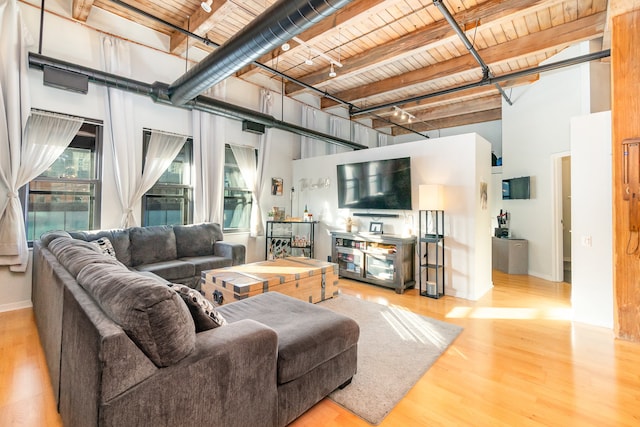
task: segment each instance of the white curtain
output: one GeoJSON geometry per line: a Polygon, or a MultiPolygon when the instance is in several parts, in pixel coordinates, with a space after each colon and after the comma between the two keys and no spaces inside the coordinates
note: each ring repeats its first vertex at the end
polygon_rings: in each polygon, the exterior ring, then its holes
{"type": "MultiPolygon", "coordinates": [[[[192,114],[193,128],[195,175],[196,175],[194,193],[194,222],[212,222],[223,224],[224,191],[223,187],[224,175],[224,158],[226,137],[225,132],[225,118],[207,113],[193,110],[192,114]]],[[[213,87],[213,97],[224,100],[226,96],[226,84],[225,80],[213,87]]]]}
{"type": "MultiPolygon", "coordinates": [[[[133,99],[131,94],[121,90],[107,87],[106,91],[105,120],[105,138],[109,143],[113,160],[113,171],[117,190],[123,214],[121,222],[122,228],[135,224],[135,218],[132,224],[129,219],[133,217],[133,212],[128,205],[136,190],[142,168],[142,160],[141,149],[136,149],[136,141],[133,123],[133,99]]],[[[102,52],[104,71],[126,77],[131,77],[129,44],[121,40],[105,36],[102,39],[102,52]]]]}
{"type": "Polygon", "coordinates": [[[125,227],[133,226],[137,225],[134,217],[132,207],[139,203],[143,196],[157,181],[170,165],[182,148],[186,140],[185,136],[170,134],[156,131],[152,131],[145,158],[144,165],[144,170],[138,181],[137,187],[130,199],[126,210],[125,227]]]}
{"type": "Polygon", "coordinates": [[[16,0],[0,1],[0,148],[0,265],[11,265],[13,271],[25,271],[26,267],[22,261],[27,253],[26,244],[22,240],[15,224],[23,221],[20,211],[21,207],[18,199],[16,186],[18,170],[21,162],[21,146],[31,108],[30,101],[29,83],[27,73],[28,68],[27,47],[32,40],[22,21],[21,12],[16,0]]]}
{"type": "Polygon", "coordinates": [[[370,128],[367,127],[357,122],[353,122],[353,134],[354,136],[353,141],[362,145],[364,145],[370,148],[373,146],[370,140],[369,135],[370,128]]]}
{"type": "Polygon", "coordinates": [[[245,223],[246,219],[243,215],[249,215],[249,222],[251,228],[252,213],[254,209],[258,208],[258,204],[255,197],[256,193],[257,171],[255,153],[255,148],[244,146],[230,145],[231,149],[233,153],[243,179],[248,188],[252,190],[252,205],[251,212],[247,212],[245,208],[241,211],[243,216],[242,218],[234,218],[233,222],[236,224],[241,223],[245,223]]]}
{"type": "MultiPolygon", "coordinates": [[[[301,139],[301,158],[306,158],[324,155],[326,154],[326,143],[309,137],[303,136],[301,139]]],[[[317,115],[318,111],[315,109],[306,105],[302,105],[302,111],[301,124],[303,128],[306,128],[316,130],[317,124],[317,115]]]]}
{"type": "Polygon", "coordinates": [[[378,132],[377,137],[377,138],[378,147],[381,147],[389,145],[388,141],[389,137],[388,135],[378,132]]]}
{"type": "MultiPolygon", "coordinates": [[[[258,154],[258,165],[255,186],[253,191],[255,198],[255,204],[252,204],[252,208],[250,224],[250,236],[255,237],[264,235],[264,228],[261,203],[262,198],[262,194],[265,188],[270,188],[265,182],[268,178],[265,176],[266,168],[269,163],[269,158],[271,138],[271,131],[267,128],[260,138],[258,154]]],[[[273,104],[273,96],[270,90],[265,89],[261,89],[261,105],[260,109],[261,113],[271,115],[273,104]]]]}
{"type": "Polygon", "coordinates": [[[4,208],[0,223],[0,233],[3,237],[2,242],[2,263],[11,265],[11,270],[22,272],[26,270],[28,255],[24,217],[22,207],[17,195],[19,188],[25,185],[45,171],[65,150],[78,132],[83,122],[80,118],[71,117],[48,113],[33,112],[28,120],[24,137],[20,150],[18,164],[12,164],[9,170],[3,169],[0,175],[4,184],[9,188],[10,196],[4,208]]]}

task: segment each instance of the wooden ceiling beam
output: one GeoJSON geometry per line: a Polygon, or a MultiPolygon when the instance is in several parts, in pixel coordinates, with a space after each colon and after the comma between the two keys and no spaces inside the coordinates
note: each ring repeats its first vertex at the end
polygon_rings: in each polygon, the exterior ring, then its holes
{"type": "MultiPolygon", "coordinates": [[[[217,21],[215,14],[221,7],[225,5],[226,0],[214,0],[211,6],[211,13],[207,13],[200,7],[198,7],[192,16],[182,22],[181,27],[201,37],[206,37],[207,33],[213,28],[217,21]]],[[[174,29],[170,36],[170,51],[172,54],[181,55],[187,50],[188,37],[187,35],[174,29]]]]}
{"type": "MultiPolygon", "coordinates": [[[[361,20],[364,14],[371,15],[384,8],[389,4],[397,2],[394,0],[355,0],[332,15],[306,30],[297,36],[301,40],[305,42],[311,43],[314,38],[323,36],[326,32],[344,25],[348,25],[350,21],[356,19],[361,20]]],[[[272,63],[277,60],[279,56],[285,54],[279,47],[257,59],[257,62],[264,64],[272,63]]],[[[258,68],[254,65],[250,65],[245,67],[236,73],[237,78],[258,70],[258,68]]],[[[292,40],[289,41],[290,49],[287,53],[289,54],[301,45],[292,40]]]]}
{"type": "Polygon", "coordinates": [[[72,5],[72,15],[74,19],[84,22],[86,22],[89,14],[94,3],[94,0],[73,0],[72,5]]]}
{"type": "MultiPolygon", "coordinates": [[[[489,65],[503,62],[516,58],[555,48],[560,48],[576,42],[590,39],[602,35],[606,18],[606,12],[600,12],[572,22],[535,33],[484,49],[478,51],[483,60],[489,65]]],[[[480,67],[470,53],[446,61],[400,75],[388,78],[372,84],[363,85],[333,94],[337,98],[354,103],[360,100],[374,96],[395,91],[441,78],[450,77],[480,67]]],[[[322,107],[327,108],[336,104],[327,99],[322,99],[322,107]]]]}
{"type": "MultiPolygon", "coordinates": [[[[343,60],[343,66],[339,70],[338,76],[332,79],[327,77],[326,69],[318,70],[296,79],[313,86],[320,86],[336,79],[345,78],[417,53],[426,51],[458,37],[456,33],[446,21],[442,19],[399,38],[390,41],[343,60]]],[[[491,0],[469,9],[455,14],[456,21],[462,23],[480,18],[479,27],[494,25],[502,20],[527,13],[536,8],[549,7],[550,0],[491,0]]],[[[285,85],[285,92],[288,96],[295,95],[305,89],[301,86],[291,82],[285,85]]],[[[562,0],[552,0],[551,3],[558,3],[562,0]]]]}
{"type": "MultiPolygon", "coordinates": [[[[486,96],[469,100],[445,104],[431,106],[422,110],[418,113],[415,113],[414,123],[422,122],[424,121],[428,122],[454,116],[463,115],[489,110],[502,109],[502,99],[500,94],[494,89],[495,94],[490,94],[486,96]]],[[[374,119],[372,123],[373,128],[389,127],[389,124],[383,120],[378,119],[374,119]]],[[[399,118],[394,116],[390,112],[384,115],[399,124],[410,126],[399,118]]]]}
{"type": "MultiPolygon", "coordinates": [[[[489,110],[471,113],[463,115],[439,119],[426,122],[415,123],[408,126],[415,131],[422,132],[479,123],[498,120],[502,119],[501,108],[489,110]]],[[[392,135],[395,136],[407,134],[411,133],[411,131],[400,127],[394,127],[392,130],[392,135]]]]}

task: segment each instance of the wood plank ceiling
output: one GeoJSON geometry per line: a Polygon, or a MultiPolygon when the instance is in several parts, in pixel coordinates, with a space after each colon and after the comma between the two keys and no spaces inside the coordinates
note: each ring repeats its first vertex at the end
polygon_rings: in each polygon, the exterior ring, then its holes
{"type": "MultiPolygon", "coordinates": [[[[257,61],[355,106],[352,110],[394,104],[414,117],[393,116],[394,108],[388,107],[357,118],[372,117],[374,128],[390,128],[393,135],[436,129],[500,119],[502,106],[501,96],[495,85],[485,85],[410,102],[404,100],[481,81],[483,74],[481,67],[432,0],[354,0],[329,18],[308,29],[289,42],[290,48],[286,51],[279,47],[257,61]],[[335,78],[328,76],[334,61],[335,78]],[[390,125],[388,120],[400,126],[390,125]]],[[[495,77],[538,66],[541,62],[575,42],[597,39],[605,35],[608,0],[445,0],[444,4],[495,77]]],[[[210,14],[202,10],[199,0],[126,0],[132,5],[154,16],[219,44],[223,43],[273,4],[276,0],[213,0],[210,14]]],[[[73,17],[84,22],[94,8],[101,8],[169,36],[171,53],[182,55],[186,50],[187,36],[159,22],[142,16],[110,0],[73,0],[73,17]]],[[[237,77],[252,81],[258,73],[281,79],[268,71],[252,65],[236,72],[237,77]]],[[[531,83],[537,79],[536,74],[500,83],[508,96],[510,87],[531,83]]],[[[291,96],[309,90],[290,80],[284,82],[285,94],[291,96]]],[[[322,101],[322,108],[334,107],[338,102],[325,97],[322,101]]],[[[214,48],[193,40],[188,42],[208,52],[214,48]]]]}

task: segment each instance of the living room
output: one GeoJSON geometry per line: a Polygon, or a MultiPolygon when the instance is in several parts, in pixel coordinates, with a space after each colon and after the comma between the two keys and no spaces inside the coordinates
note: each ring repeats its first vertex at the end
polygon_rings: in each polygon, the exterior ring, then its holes
{"type": "MultiPolygon", "coordinates": [[[[546,248],[553,247],[551,230],[553,194],[545,189],[553,187],[550,155],[573,150],[569,125],[572,118],[606,110],[609,103],[608,86],[594,83],[606,76],[607,63],[588,63],[548,73],[535,84],[511,89],[515,104],[503,108],[503,120],[434,132],[422,143],[426,146],[446,146],[436,141],[440,135],[459,135],[476,131],[491,144],[470,143],[475,151],[463,167],[455,154],[443,151],[443,158],[431,161],[413,159],[413,211],[400,212],[401,220],[385,224],[395,233],[417,228],[417,189],[420,184],[437,183],[448,187],[447,196],[456,199],[456,187],[466,187],[467,197],[475,197],[480,180],[488,183],[490,204],[479,219],[468,211],[460,216],[454,214],[460,207],[450,204],[447,209],[449,226],[473,218],[480,236],[460,239],[462,255],[472,261],[461,277],[466,277],[470,271],[482,271],[482,279],[474,285],[475,291],[467,288],[473,279],[449,280],[449,293],[459,288],[461,297],[476,299],[491,287],[489,250],[491,230],[496,226],[494,219],[501,208],[510,211],[512,234],[530,240],[529,274],[548,280],[562,280],[553,271],[554,259],[546,248]],[[500,179],[531,174],[534,178],[534,197],[526,201],[500,201],[500,179]],[[495,174],[478,159],[491,157],[487,150],[495,153],[503,159],[502,174],[495,174]],[[454,175],[451,170],[466,171],[464,175],[454,175]],[[480,238],[482,243],[470,243],[480,238]]],[[[414,156],[415,145],[403,143],[419,139],[416,134],[397,137],[393,145],[363,152],[337,154],[324,171],[313,176],[296,165],[305,147],[299,136],[271,128],[269,148],[265,154],[265,182],[272,177],[282,178],[285,190],[283,196],[272,196],[267,184],[261,193],[263,212],[274,206],[284,206],[290,216],[300,216],[305,203],[322,222],[325,233],[318,241],[318,256],[325,260],[330,253],[327,229],[340,229],[348,212],[337,212],[334,185],[326,193],[327,201],[321,201],[301,185],[303,179],[329,178],[329,182],[335,183],[335,164],[357,156],[393,157],[414,156]],[[328,218],[326,209],[333,210],[328,218]]],[[[69,28],[55,37],[44,37],[43,54],[93,68],[101,68],[103,35],[87,26],[74,25],[65,19],[62,7],[58,14],[47,16],[45,29],[69,28]]],[[[327,133],[333,128],[337,136],[346,137],[361,128],[361,144],[372,147],[378,146],[378,132],[356,125],[353,131],[343,109],[319,110],[320,97],[304,95],[301,101],[279,96],[273,91],[271,112],[286,121],[303,124],[303,111],[313,113],[316,128],[327,133]]],[[[105,117],[105,90],[97,85],[90,85],[89,94],[82,95],[42,85],[42,72],[30,68],[29,73],[34,108],[101,120],[105,117]]],[[[596,301],[612,301],[611,287],[600,285],[603,279],[611,281],[605,270],[592,271],[593,262],[582,262],[578,256],[573,259],[574,272],[587,283],[574,287],[578,295],[583,289],[586,298],[577,298],[576,313],[582,313],[581,321],[612,328],[612,304],[600,304],[596,301]],[[599,304],[598,311],[590,309],[599,304]]],[[[134,116],[132,127],[139,129],[140,139],[145,128],[193,136],[193,119],[188,111],[158,104],[143,96],[132,96],[134,116]]],[[[144,81],[171,81],[182,73],[185,65],[182,59],[142,45],[132,43],[127,45],[131,74],[144,81]]],[[[224,101],[260,111],[261,99],[260,87],[230,77],[219,86],[224,101]]],[[[28,305],[30,300],[30,278],[26,275],[15,275],[3,270],[0,274],[15,284],[0,297],[0,306],[8,308],[28,305]]],[[[259,136],[242,130],[241,122],[218,116],[217,121],[224,126],[216,131],[223,142],[259,147],[259,136]]],[[[264,240],[242,233],[226,235],[226,239],[247,245],[247,261],[264,259],[264,240]]],[[[104,156],[102,191],[103,200],[117,200],[117,193],[110,156],[104,156]]],[[[121,216],[117,204],[106,203],[102,205],[101,228],[119,227],[121,216]]],[[[600,49],[595,40],[575,46],[548,62],[576,56],[600,49]]],[[[33,34],[38,34],[39,14],[38,8],[23,4],[23,14],[33,34]]],[[[583,183],[595,200],[606,200],[606,194],[595,197],[592,184],[593,170],[586,167],[585,176],[573,178],[577,190],[583,183]]],[[[152,31],[139,28],[141,38],[151,46],[158,43],[152,31]]],[[[106,13],[101,19],[113,20],[112,26],[125,29],[128,24],[123,19],[106,13]]],[[[316,151],[328,153],[326,143],[314,141],[316,151]]],[[[138,144],[134,155],[142,159],[142,145],[138,144]]],[[[584,235],[592,234],[594,228],[585,223],[584,235]]],[[[278,83],[271,80],[271,90],[278,90],[278,83]]],[[[600,251],[595,258],[611,259],[600,251]]],[[[301,165],[323,164],[301,160],[301,165]]],[[[583,118],[584,122],[591,123],[599,119],[583,118]]],[[[104,151],[109,150],[105,139],[104,151]]],[[[576,144],[576,150],[585,144],[576,144]]],[[[360,229],[366,229],[366,221],[360,229]]]]}
{"type": "MultiPolygon", "coordinates": [[[[301,159],[301,137],[277,129],[269,130],[270,141],[264,178],[280,177],[284,184],[284,195],[271,195],[269,184],[262,189],[261,202],[262,207],[282,206],[291,216],[300,216],[305,204],[321,223],[316,258],[325,259],[330,253],[329,230],[343,230],[345,220],[352,212],[337,210],[335,165],[352,161],[411,156],[414,210],[398,212],[398,219],[384,220],[385,233],[416,232],[418,189],[419,184],[438,183],[446,187],[447,234],[454,242],[448,255],[447,293],[464,299],[478,300],[492,287],[490,249],[494,219],[500,208],[510,211],[512,233],[530,242],[529,275],[555,282],[559,274],[553,269],[557,258],[550,249],[556,245],[552,228],[556,180],[552,157],[569,152],[574,160],[573,200],[576,211],[590,213],[574,223],[573,236],[592,236],[594,247],[577,247],[573,259],[572,307],[574,321],[612,329],[614,320],[611,239],[611,171],[598,167],[601,157],[610,156],[611,121],[608,85],[599,85],[606,63],[581,65],[547,73],[536,84],[512,89],[513,106],[503,106],[503,120],[430,134],[430,138],[418,140],[416,134],[397,138],[388,146],[378,147],[377,131],[365,130],[361,143],[374,148],[358,152],[341,152],[317,159],[301,159]],[[532,199],[524,201],[502,201],[499,196],[501,179],[525,175],[534,177],[532,199]],[[481,182],[489,182],[489,205],[485,211],[479,204],[481,182]],[[493,150],[504,160],[501,170],[492,171],[488,158],[493,150]],[[303,184],[328,178],[329,188],[312,190],[303,184]]],[[[101,68],[101,33],[65,19],[67,5],[53,4],[56,14],[47,14],[46,32],[56,32],[56,37],[45,37],[44,51],[46,55],[93,68],[101,68]]],[[[88,95],[75,94],[42,85],[42,71],[30,69],[32,104],[34,108],[104,120],[105,93],[101,86],[91,84],[88,95]]],[[[192,116],[188,111],[157,104],[144,96],[133,96],[135,114],[133,121],[141,140],[135,146],[135,156],[142,157],[142,130],[146,128],[187,135],[194,135],[192,116]]],[[[345,138],[353,132],[342,110],[320,111],[319,97],[303,96],[302,101],[278,96],[279,82],[271,80],[264,83],[273,93],[272,113],[286,121],[302,125],[303,108],[316,108],[318,130],[329,133],[338,122],[345,138]]],[[[131,73],[139,80],[169,82],[184,72],[185,60],[136,43],[130,43],[131,73]]],[[[14,273],[3,267],[0,271],[0,282],[8,284],[0,293],[0,311],[29,307],[31,298],[31,275],[14,273]]],[[[224,98],[227,102],[260,111],[261,97],[260,87],[232,78],[224,81],[224,98]]],[[[219,136],[229,143],[259,147],[259,136],[242,131],[241,122],[220,117],[219,136]]],[[[224,239],[246,245],[248,262],[265,259],[264,238],[228,233],[224,239]]],[[[159,45],[154,33],[145,28],[135,27],[118,17],[105,15],[100,19],[113,20],[111,25],[133,31],[150,46],[159,45]]],[[[103,203],[101,228],[119,228],[122,212],[117,203],[103,203]]],[[[113,166],[105,155],[103,169],[102,200],[117,200],[116,182],[109,173],[113,166]]],[[[39,10],[31,5],[21,3],[25,20],[32,34],[38,34],[39,10]]],[[[598,50],[597,42],[586,42],[572,47],[550,61],[598,50]]],[[[362,219],[357,225],[359,230],[368,230],[368,219],[362,219]]]]}

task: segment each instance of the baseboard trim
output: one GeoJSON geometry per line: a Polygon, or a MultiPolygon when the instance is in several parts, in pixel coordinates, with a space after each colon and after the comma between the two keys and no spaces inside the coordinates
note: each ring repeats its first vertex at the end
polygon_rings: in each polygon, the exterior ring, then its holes
{"type": "Polygon", "coordinates": [[[2,304],[0,306],[0,314],[1,312],[5,312],[12,311],[32,307],[32,303],[29,299],[24,301],[20,301],[12,303],[2,304]]]}

